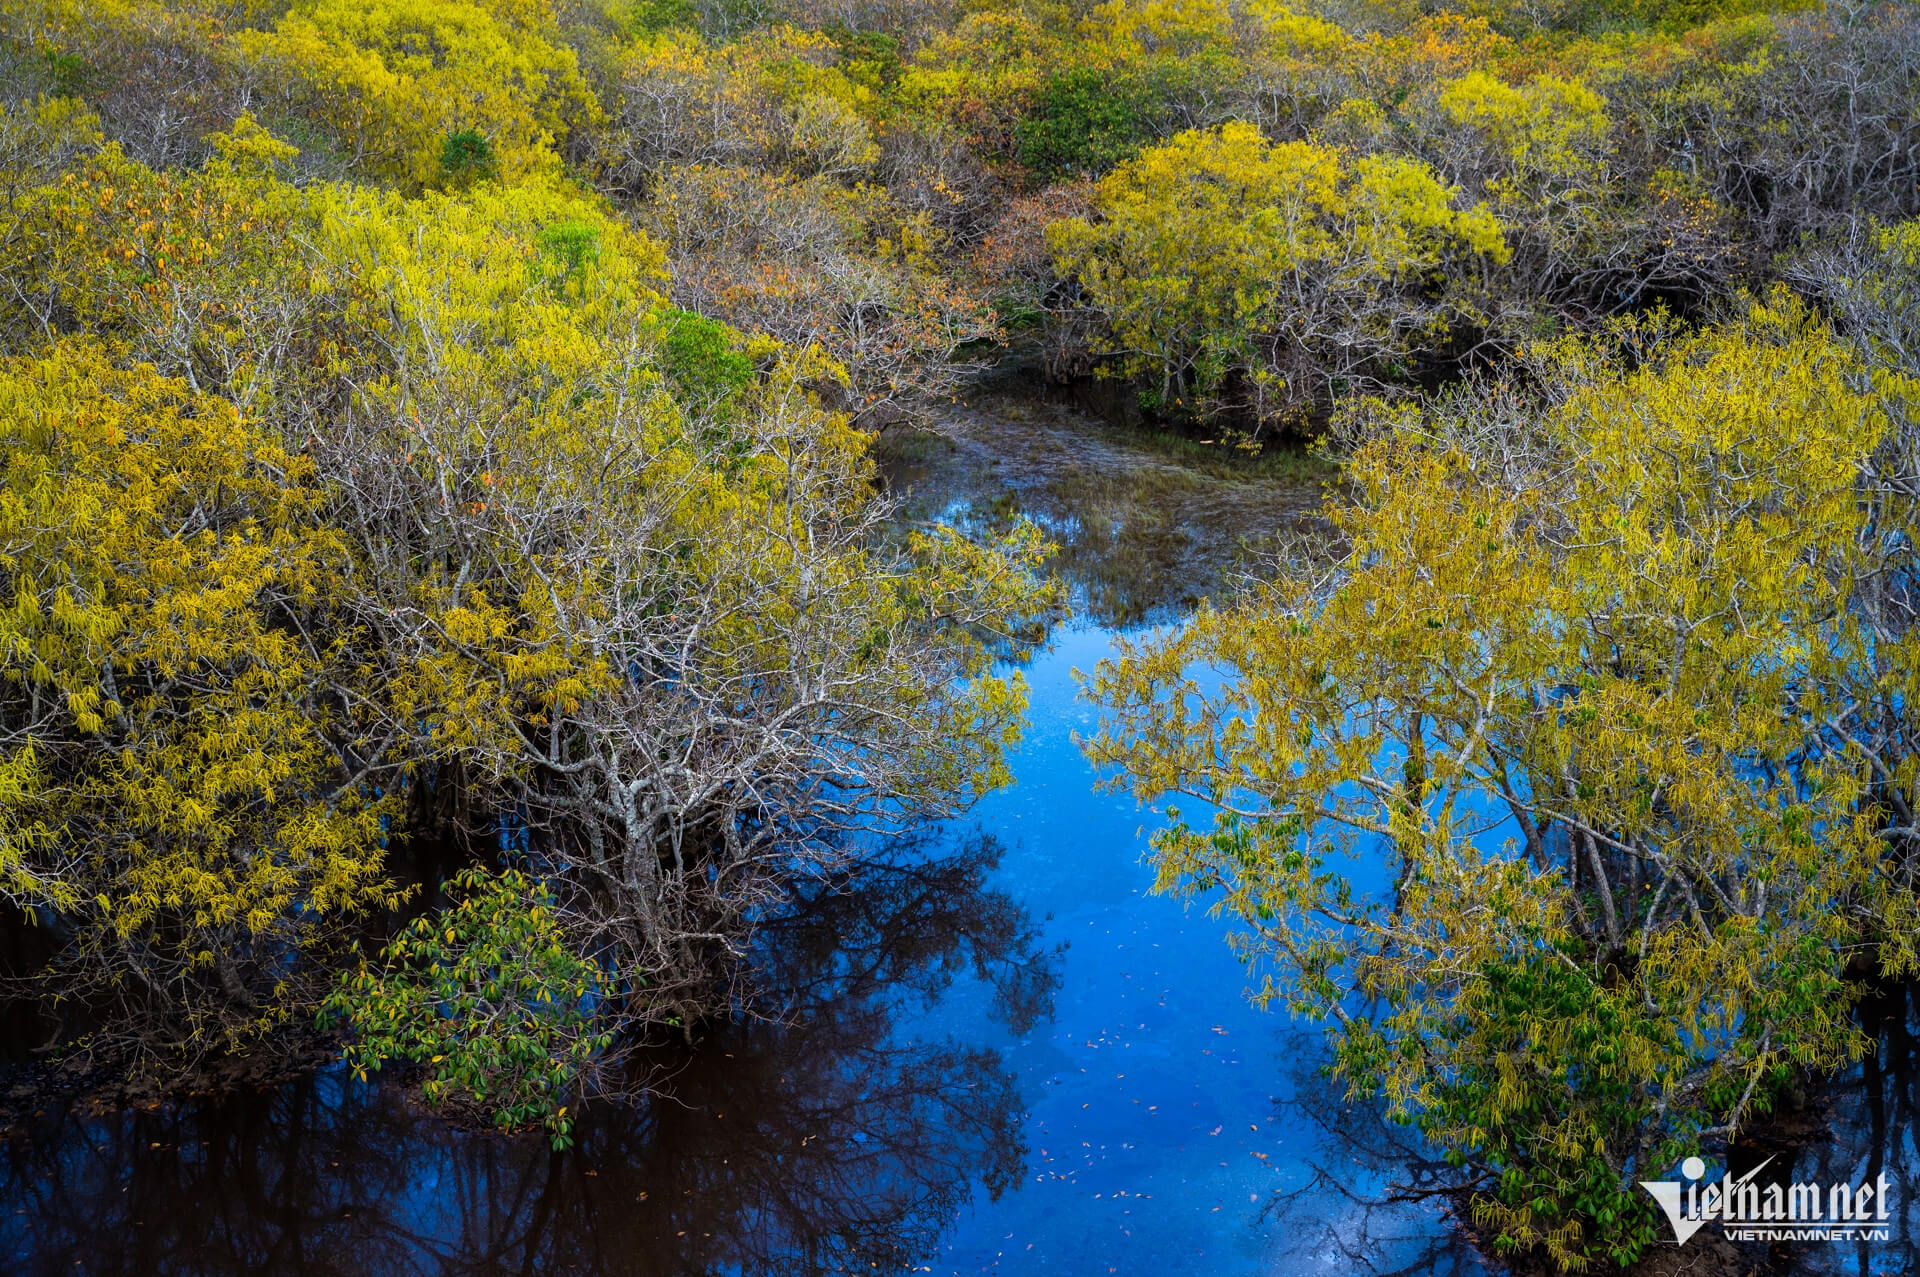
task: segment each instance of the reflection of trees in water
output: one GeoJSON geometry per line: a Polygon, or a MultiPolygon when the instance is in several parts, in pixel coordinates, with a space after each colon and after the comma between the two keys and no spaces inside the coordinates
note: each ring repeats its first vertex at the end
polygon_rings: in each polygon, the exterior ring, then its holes
{"type": "MultiPolygon", "coordinates": [[[[1908,984],[1864,998],[1857,1014],[1877,1048],[1856,1067],[1825,1086],[1829,1104],[1759,1129],[1730,1155],[1736,1175],[1777,1154],[1761,1182],[1864,1183],[1885,1172],[1894,1205],[1888,1242],[1847,1244],[1805,1243],[1792,1247],[1711,1247],[1711,1233],[1689,1243],[1696,1271],[1830,1274],[1920,1272],[1920,1002],[1920,984],[1908,984]]],[[[1466,1172],[1450,1167],[1414,1130],[1385,1121],[1378,1103],[1348,1100],[1341,1086],[1306,1062],[1295,1066],[1290,1111],[1306,1118],[1316,1134],[1315,1147],[1301,1158],[1312,1177],[1265,1203],[1262,1219],[1285,1229],[1292,1271],[1388,1274],[1484,1272],[1487,1264],[1460,1230],[1435,1230],[1431,1214],[1470,1182],[1466,1172]]]]}
{"type": "Polygon", "coordinates": [[[1315,1062],[1299,1062],[1292,1068],[1289,1114],[1304,1119],[1314,1134],[1312,1149],[1297,1152],[1309,1176],[1292,1189],[1272,1196],[1262,1208],[1262,1220],[1283,1227],[1292,1271],[1382,1274],[1460,1274],[1488,1272],[1486,1263],[1461,1230],[1435,1225],[1434,1212],[1451,1209],[1449,1201],[1472,1182],[1469,1172],[1451,1167],[1413,1128],[1388,1123],[1377,1101],[1348,1099],[1342,1084],[1323,1075],[1315,1062]]]}
{"type": "Polygon", "coordinates": [[[1794,1256],[1793,1272],[1920,1272],[1920,1132],[1916,1128],[1920,1105],[1920,984],[1908,983],[1868,995],[1856,1010],[1862,1027],[1875,1041],[1875,1049],[1828,1088],[1832,1106],[1831,1129],[1810,1140],[1792,1167],[1792,1180],[1858,1184],[1885,1173],[1893,1206],[1889,1240],[1883,1243],[1807,1244],[1794,1256]]]}
{"type": "Polygon", "coordinates": [[[1041,525],[1060,548],[1052,569],[1073,590],[1077,612],[1101,624],[1121,627],[1176,620],[1204,597],[1223,593],[1252,550],[1312,517],[1319,509],[1320,483],[1307,473],[1271,467],[1267,472],[1202,450],[1189,457],[1166,451],[1170,444],[1095,423],[1066,410],[1016,397],[989,401],[989,408],[954,409],[942,420],[942,435],[892,439],[885,448],[887,480],[896,492],[911,492],[914,515],[947,519],[964,528],[996,529],[1023,513],[1041,525]]]}
{"type": "Polygon", "coordinates": [[[1250,555],[1297,520],[1298,495],[1277,503],[1272,489],[1214,479],[1168,465],[1144,465],[1133,468],[1069,470],[1035,489],[950,506],[945,514],[961,527],[997,530],[1015,514],[1026,514],[1040,524],[1059,549],[1051,568],[1073,593],[1077,611],[1100,624],[1121,627],[1177,620],[1205,597],[1226,593],[1250,555]]]}
{"type": "Polygon", "coordinates": [[[353,1084],[336,1071],[263,1093],[91,1121],[53,1115],[0,1151],[0,1254],[14,1271],[54,1273],[459,1272],[803,1273],[892,1267],[924,1252],[978,1183],[996,1195],[1019,1177],[1024,1116],[1014,1081],[997,1052],[941,1042],[890,1041],[894,1012],[970,973],[992,990],[995,1011],[1020,1031],[1048,1012],[1057,977],[1030,921],[1006,896],[983,887],[999,848],[979,838],[942,860],[902,857],[868,863],[815,890],[791,915],[770,925],[759,1003],[769,1014],[741,1022],[670,1065],[665,1096],[641,1108],[588,1108],[571,1152],[551,1153],[543,1141],[456,1131],[411,1109],[397,1088],[353,1084]]]}

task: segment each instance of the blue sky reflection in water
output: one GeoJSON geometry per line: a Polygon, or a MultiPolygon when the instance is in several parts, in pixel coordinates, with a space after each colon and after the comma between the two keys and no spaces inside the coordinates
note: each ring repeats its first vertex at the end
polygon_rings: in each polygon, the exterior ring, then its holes
{"type": "MultiPolygon", "coordinates": [[[[1032,1152],[1023,1191],[963,1211],[929,1267],[933,1272],[1198,1273],[1485,1272],[1435,1199],[1391,1202],[1396,1184],[1420,1193],[1445,1175],[1419,1141],[1316,1076],[1326,1054],[1320,1028],[1248,1006],[1245,974],[1204,909],[1151,895],[1144,836],[1158,820],[1123,796],[1094,794],[1070,733],[1092,730],[1094,710],[1076,700],[1071,668],[1089,669],[1111,649],[1113,630],[1089,625],[1064,632],[1031,671],[1034,724],[1011,791],[989,798],[978,816],[1010,844],[999,873],[1031,911],[1049,916],[1048,934],[1069,940],[1056,1021],[1007,1053],[1028,1102],[1032,1152]]],[[[952,446],[958,455],[987,453],[993,473],[1064,544],[1063,569],[1084,612],[1116,624],[1175,620],[1187,593],[1211,593],[1226,581],[1236,540],[1253,543],[1298,521],[1318,500],[1317,484],[1295,482],[1277,501],[1256,484],[1212,473],[1199,488],[1158,460],[1123,455],[1109,442],[1062,444],[1060,419],[1038,415],[1014,433],[995,422],[990,450],[964,428],[952,446]],[[1082,472],[1063,477],[1065,451],[1076,452],[1082,472]]],[[[1862,1020],[1878,1049],[1733,1159],[1737,1173],[1775,1154],[1781,1178],[1859,1183],[1887,1171],[1902,1205],[1888,1243],[1854,1247],[1811,1244],[1791,1253],[1737,1254],[1705,1235],[1666,1259],[1717,1272],[1889,1273],[1920,1272],[1920,1048],[1911,988],[1863,1004],[1862,1020]]],[[[1489,845],[1513,832],[1498,813],[1479,811],[1489,845]]],[[[1357,887],[1384,889],[1360,864],[1348,866],[1357,887]]],[[[984,504],[963,486],[949,507],[984,504]]]]}
{"type": "Polygon", "coordinates": [[[641,1113],[590,1112],[574,1153],[553,1155],[538,1141],[464,1132],[411,1109],[397,1087],[355,1083],[338,1069],[267,1092],[95,1119],[50,1113],[5,1147],[1,1252],[30,1272],[143,1273],[533,1271],[624,1272],[930,1270],[937,1272],[1301,1273],[1354,1271],[1342,1242],[1384,1259],[1445,1258],[1440,1271],[1475,1271],[1434,1206],[1382,1211],[1359,1202],[1407,1171],[1396,1150],[1366,1166],[1314,1124],[1314,1114],[1373,1129],[1364,1111],[1345,1113],[1310,1073],[1320,1056],[1318,1031],[1248,1007],[1242,971],[1203,912],[1148,894],[1138,812],[1127,797],[1096,794],[1070,733],[1089,721],[1070,674],[1107,651],[1108,632],[1076,627],[1031,669],[1035,727],[1018,761],[1019,782],[895,876],[876,870],[781,938],[790,1014],[782,1024],[752,1024],[710,1042],[666,1082],[671,1098],[641,1113]],[[1057,979],[1051,1020],[1021,1023],[1036,959],[1057,979]],[[1310,1186],[1322,1165],[1356,1198],[1325,1184],[1281,1211],[1276,1196],[1310,1186]],[[1004,846],[997,869],[985,870],[980,829],[1004,846]],[[919,877],[929,859],[949,877],[919,877]]]}
{"type": "MultiPolygon", "coordinates": [[[[1109,652],[1111,632],[1087,626],[1070,630],[1030,669],[1034,725],[1012,789],[987,800],[977,817],[1009,844],[998,873],[1031,911],[1048,917],[1046,934],[1067,942],[1055,1020],[1006,1051],[1028,1105],[1029,1166],[1019,1191],[965,1209],[929,1266],[934,1272],[1186,1273],[1349,1273],[1369,1268],[1480,1272],[1470,1252],[1456,1241],[1437,1202],[1396,1208],[1369,1203],[1417,1168],[1365,1156],[1405,1134],[1342,1102],[1313,1073],[1325,1054],[1317,1027],[1253,1009],[1245,998],[1246,974],[1203,909],[1151,894],[1152,871],[1142,858],[1154,813],[1139,811],[1126,795],[1100,794],[1070,735],[1092,730],[1093,710],[1076,699],[1072,668],[1088,669],[1109,652]],[[1326,1120],[1373,1138],[1353,1146],[1327,1135],[1326,1120]]],[[[928,1031],[944,1031],[965,1011],[956,998],[925,1019],[928,1031]]]]}
{"type": "MultiPolygon", "coordinates": [[[[1462,1255],[1437,1207],[1369,1212],[1360,1201],[1406,1171],[1398,1148],[1368,1166],[1323,1139],[1312,1114],[1349,1128],[1353,1120],[1313,1077],[1318,1031],[1248,1007],[1243,973],[1205,913],[1150,894],[1140,813],[1126,796],[1097,794],[1071,734],[1092,722],[1071,674],[1106,655],[1113,631],[1082,619],[1028,670],[1034,717],[1013,786],[960,824],[824,893],[768,942],[778,1016],[716,1035],[670,1066],[663,1099],[640,1110],[589,1109],[573,1152],[457,1127],[411,1107],[399,1086],[356,1083],[336,1068],[262,1092],[95,1118],[45,1111],[0,1150],[0,1254],[23,1272],[791,1272],[886,1271],[1124,1273],[1353,1271],[1343,1248],[1382,1228],[1391,1241],[1369,1253],[1403,1259],[1462,1255]],[[1337,1178],[1315,1187],[1316,1163],[1337,1178]],[[1280,1194],[1308,1191],[1283,1212],[1280,1194]]],[[[1152,452],[1079,434],[1075,422],[1014,407],[1004,419],[981,415],[920,468],[934,510],[990,519],[1017,507],[1040,518],[1068,544],[1061,563],[1084,613],[1121,624],[1170,619],[1216,583],[1237,537],[1270,532],[1318,499],[1313,485],[1201,475],[1152,452]]]]}
{"type": "MultiPolygon", "coordinates": [[[[1108,655],[1117,626],[1168,622],[1221,583],[1238,549],[1296,521],[1319,500],[1316,483],[1180,460],[1026,401],[956,412],[949,430],[900,466],[928,512],[981,521],[1031,513],[1066,544],[1059,564],[1082,614],[1027,671],[1034,711],[1012,788],[985,801],[972,818],[827,883],[766,938],[767,1016],[709,1036],[693,1053],[663,1057],[662,1098],[639,1109],[589,1107],[573,1151],[462,1128],[413,1107],[399,1085],[353,1082],[338,1066],[269,1089],[97,1117],[44,1109],[0,1146],[0,1267],[25,1274],[460,1273],[808,1274],[832,1272],[1246,1274],[1485,1271],[1435,1198],[1383,1205],[1390,1184],[1432,1185],[1430,1153],[1316,1076],[1325,1054],[1320,1029],[1247,1004],[1247,976],[1204,909],[1150,894],[1145,835],[1158,819],[1122,794],[1100,794],[1071,736],[1095,722],[1071,675],[1108,655]]],[[[1912,1007],[1877,1007],[1881,1051],[1835,1088],[1833,1138],[1810,1126],[1790,1154],[1800,1179],[1889,1171],[1907,1204],[1901,1243],[1871,1253],[1810,1253],[1794,1271],[1907,1271],[1920,1193],[1912,1007]]]]}

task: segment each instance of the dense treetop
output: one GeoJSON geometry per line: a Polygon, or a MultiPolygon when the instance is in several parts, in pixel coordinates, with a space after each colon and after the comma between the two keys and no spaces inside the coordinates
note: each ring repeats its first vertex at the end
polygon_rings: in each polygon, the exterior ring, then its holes
{"type": "Polygon", "coordinates": [[[1016,668],[1058,607],[1043,536],[1024,521],[989,536],[900,521],[874,480],[873,440],[1000,358],[1116,384],[1147,418],[1248,447],[1311,436],[1346,470],[1323,529],[1175,631],[1141,638],[1089,680],[1108,717],[1088,751],[1143,798],[1191,794],[1156,842],[1163,886],[1220,904],[1266,998],[1328,1021],[1341,1074],[1450,1151],[1490,1238],[1571,1266],[1634,1260],[1654,1234],[1634,1179],[1725,1141],[1793,1084],[1861,1047],[1846,1011],[1861,972],[1912,972],[1916,820],[1912,606],[1920,216],[1920,12],[1904,2],[1263,0],[0,0],[0,891],[47,959],[13,984],[40,1000],[62,1057],[166,1081],[213,1057],[279,1050],[318,1018],[343,1030],[355,1067],[418,1066],[428,1096],[566,1138],[571,1107],[647,1044],[728,1013],[759,922],[861,838],[960,810],[1005,780],[1025,701],[1016,668]],[[400,854],[433,848],[465,867],[446,884],[408,882],[400,854]]]}

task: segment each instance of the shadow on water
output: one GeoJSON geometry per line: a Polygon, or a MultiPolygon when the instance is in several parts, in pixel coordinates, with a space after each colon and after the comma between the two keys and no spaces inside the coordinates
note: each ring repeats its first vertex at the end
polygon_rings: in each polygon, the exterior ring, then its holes
{"type": "Polygon", "coordinates": [[[1282,1101],[1297,1125],[1309,1133],[1308,1145],[1296,1154],[1309,1174],[1294,1188],[1273,1194],[1262,1208],[1261,1221],[1291,1239],[1287,1250],[1305,1272],[1309,1255],[1317,1269],[1393,1277],[1402,1274],[1466,1275],[1487,1272],[1485,1257],[1459,1228],[1435,1228],[1434,1206],[1454,1203],[1466,1178],[1411,1128],[1387,1121],[1380,1104],[1348,1098],[1344,1086],[1303,1060],[1289,1069],[1290,1092],[1282,1101]],[[1339,1201],[1341,1209],[1329,1209],[1329,1201],[1339,1201]]]}
{"type": "MultiPolygon", "coordinates": [[[[1093,725],[1072,674],[1110,654],[1121,629],[1176,621],[1200,599],[1229,587],[1250,556],[1315,523],[1324,477],[1296,457],[1245,458],[1101,425],[1057,404],[988,396],[884,447],[886,479],[915,516],[988,526],[1028,513],[1063,544],[1057,564],[1080,614],[1028,668],[1034,723],[1013,764],[1019,783],[980,804],[983,835],[932,831],[816,883],[763,933],[750,1001],[762,1013],[713,1032],[694,1050],[655,1059],[660,1094],[643,1106],[587,1105],[572,1150],[455,1125],[423,1111],[398,1077],[360,1084],[338,1067],[275,1088],[99,1116],[49,1107],[0,1146],[0,1269],[31,1274],[468,1273],[801,1274],[916,1270],[950,1273],[1473,1274],[1489,1266],[1453,1221],[1449,1171],[1431,1149],[1322,1077],[1319,1030],[1252,1009],[1217,922],[1152,892],[1139,812],[1125,795],[1100,794],[1072,735],[1093,725]]],[[[1859,1182],[1885,1171],[1902,1207],[1890,1244],[1764,1256],[1734,1272],[1919,1272],[1920,1166],[1914,1130],[1920,1011],[1909,988],[1862,1005],[1879,1051],[1812,1098],[1800,1127],[1775,1133],[1794,1178],[1859,1182]]]]}
{"type": "Polygon", "coordinates": [[[1892,1204],[1886,1242],[1807,1244],[1793,1254],[1791,1271],[1827,1274],[1887,1274],[1920,1272],[1920,1131],[1915,1130],[1920,1106],[1920,983],[1908,983],[1871,993],[1858,1007],[1859,1023],[1874,1041],[1874,1048],[1859,1063],[1827,1084],[1815,1115],[1825,1120],[1790,1152],[1791,1181],[1860,1185],[1885,1175],[1892,1204]]]}
{"type": "Polygon", "coordinates": [[[1017,1177],[1025,1159],[1023,1103],[999,1051],[954,1040],[895,1041],[896,1016],[966,980],[984,989],[991,1014],[1019,1033],[1049,1013],[1057,975],[1033,925],[1010,897],[985,885],[1000,847],[979,835],[937,858],[906,850],[831,879],[768,930],[761,980],[768,1015],[743,1021],[669,1061],[660,1097],[639,1108],[591,1104],[582,1114],[574,1149],[556,1154],[542,1140],[460,1130],[417,1109],[403,1087],[355,1082],[339,1067],[271,1090],[98,1117],[49,1110],[0,1149],[0,1254],[10,1272],[136,1274],[496,1272],[769,1273],[900,1270],[977,1191],[994,1198],[1017,1177]]]}

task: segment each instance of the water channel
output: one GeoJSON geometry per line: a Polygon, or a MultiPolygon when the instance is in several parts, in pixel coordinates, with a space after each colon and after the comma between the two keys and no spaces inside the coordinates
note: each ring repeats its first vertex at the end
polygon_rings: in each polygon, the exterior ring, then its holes
{"type": "MultiPolygon", "coordinates": [[[[1227,587],[1241,559],[1314,518],[1323,480],[1296,459],[1240,461],[1121,432],[1025,394],[990,395],[942,416],[939,432],[890,441],[888,476],[916,516],[982,523],[1028,513],[1058,537],[1075,614],[1026,670],[1033,714],[1012,787],[989,798],[965,821],[880,853],[769,929],[762,979],[774,1006],[675,1061],[657,1099],[643,1108],[589,1108],[573,1150],[456,1127],[415,1107],[399,1085],[355,1082],[336,1066],[271,1089],[103,1115],[43,1108],[0,1146],[0,1263],[15,1273],[569,1273],[1322,1274],[1490,1271],[1451,1216],[1433,1153],[1320,1079],[1320,1030],[1247,1004],[1244,974],[1206,912],[1151,893],[1145,836],[1155,818],[1125,795],[1099,792],[1072,735],[1093,725],[1076,683],[1129,630],[1174,623],[1199,597],[1227,587]]],[[[1920,1266],[1914,1007],[1886,998],[1864,1008],[1881,1049],[1812,1103],[1817,1116],[1781,1149],[1804,1179],[1886,1174],[1900,1186],[1896,1242],[1854,1252],[1838,1246],[1784,1259],[1794,1272],[1903,1272],[1920,1266]]]]}

